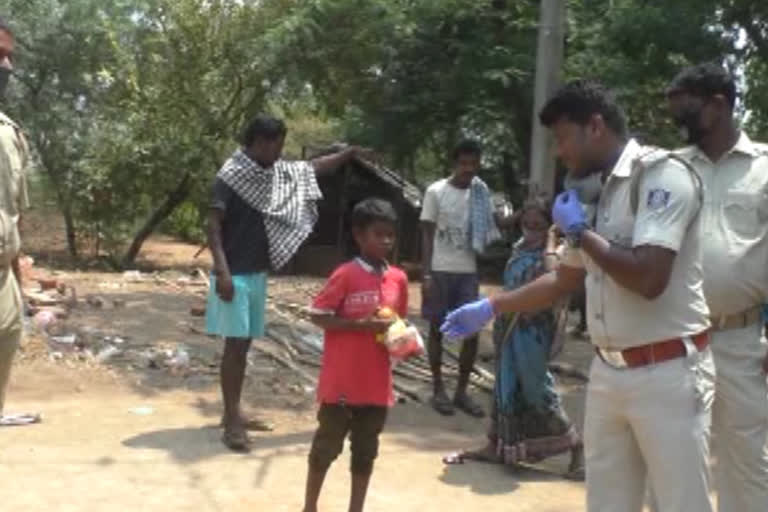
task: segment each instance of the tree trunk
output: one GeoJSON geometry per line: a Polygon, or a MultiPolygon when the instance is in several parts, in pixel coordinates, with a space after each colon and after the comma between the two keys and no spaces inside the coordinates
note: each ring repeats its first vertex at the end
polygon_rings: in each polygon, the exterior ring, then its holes
{"type": "Polygon", "coordinates": [[[76,228],[70,205],[68,204],[62,207],[62,213],[64,218],[68,250],[71,257],[76,260],[79,258],[78,248],[77,245],[76,228]]]}
{"type": "Polygon", "coordinates": [[[173,190],[169,192],[165,200],[160,205],[151,215],[140,229],[136,233],[130,246],[121,261],[121,266],[125,267],[133,264],[138,255],[143,244],[146,240],[169,215],[186,199],[190,192],[191,188],[191,175],[187,173],[173,190]]]}

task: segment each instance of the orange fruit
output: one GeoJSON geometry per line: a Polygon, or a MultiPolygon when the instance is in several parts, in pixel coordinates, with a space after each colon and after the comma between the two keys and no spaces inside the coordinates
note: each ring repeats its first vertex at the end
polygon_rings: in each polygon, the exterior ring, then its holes
{"type": "Polygon", "coordinates": [[[377,311],[377,315],[378,317],[383,319],[392,318],[396,316],[395,312],[390,308],[388,307],[382,307],[377,311]]]}

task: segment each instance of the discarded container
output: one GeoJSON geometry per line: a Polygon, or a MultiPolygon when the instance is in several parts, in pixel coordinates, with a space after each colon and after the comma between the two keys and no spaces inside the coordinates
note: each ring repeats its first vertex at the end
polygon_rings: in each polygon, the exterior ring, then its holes
{"type": "Polygon", "coordinates": [[[58,280],[51,278],[47,278],[43,279],[38,279],[38,283],[39,283],[42,290],[44,291],[56,289],[58,288],[58,280]]]}
{"type": "Polygon", "coordinates": [[[52,325],[56,322],[56,316],[53,312],[46,310],[40,310],[34,317],[34,324],[40,332],[47,332],[52,325]]]}
{"type": "Polygon", "coordinates": [[[107,361],[113,357],[121,353],[121,350],[116,347],[110,345],[104,348],[96,355],[96,359],[99,363],[103,363],[107,361]]]}
{"type": "Polygon", "coordinates": [[[184,345],[179,345],[168,362],[168,364],[171,368],[178,369],[184,369],[189,367],[191,360],[189,353],[184,345]]]}
{"type": "Polygon", "coordinates": [[[75,333],[66,335],[58,336],[53,336],[49,339],[55,343],[65,345],[73,345],[77,342],[77,337],[75,333]]]}

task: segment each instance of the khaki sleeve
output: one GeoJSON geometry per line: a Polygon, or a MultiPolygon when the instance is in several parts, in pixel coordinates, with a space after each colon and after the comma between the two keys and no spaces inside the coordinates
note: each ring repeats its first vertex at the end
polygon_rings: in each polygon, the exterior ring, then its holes
{"type": "Polygon", "coordinates": [[[22,131],[18,130],[17,129],[18,141],[20,148],[19,150],[22,155],[22,163],[19,175],[19,199],[18,197],[20,211],[27,209],[31,206],[29,197],[27,177],[30,170],[31,164],[29,145],[22,131]]]}
{"type": "Polygon", "coordinates": [[[11,126],[5,125],[0,125],[0,207],[9,214],[15,217],[19,214],[20,180],[18,171],[21,163],[17,145],[15,143],[16,136],[15,131],[11,126]]]}
{"type": "Polygon", "coordinates": [[[559,265],[582,269],[585,267],[580,249],[572,247],[567,242],[557,249],[560,254],[560,258],[559,265]]]}
{"type": "Polygon", "coordinates": [[[692,220],[698,212],[700,205],[697,183],[685,166],[678,161],[668,160],[644,171],[638,190],[638,206],[633,235],[633,247],[648,245],[662,247],[677,252],[681,246],[692,220]]]}

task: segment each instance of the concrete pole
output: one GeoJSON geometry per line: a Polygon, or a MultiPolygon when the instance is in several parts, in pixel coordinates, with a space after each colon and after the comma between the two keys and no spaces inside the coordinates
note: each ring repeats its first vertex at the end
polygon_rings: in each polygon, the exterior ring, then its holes
{"type": "Polygon", "coordinates": [[[534,105],[531,147],[531,166],[529,180],[530,189],[545,193],[552,197],[555,183],[555,159],[552,135],[539,123],[538,114],[548,98],[556,89],[560,82],[564,48],[565,5],[564,0],[541,0],[535,76],[534,105]]]}

